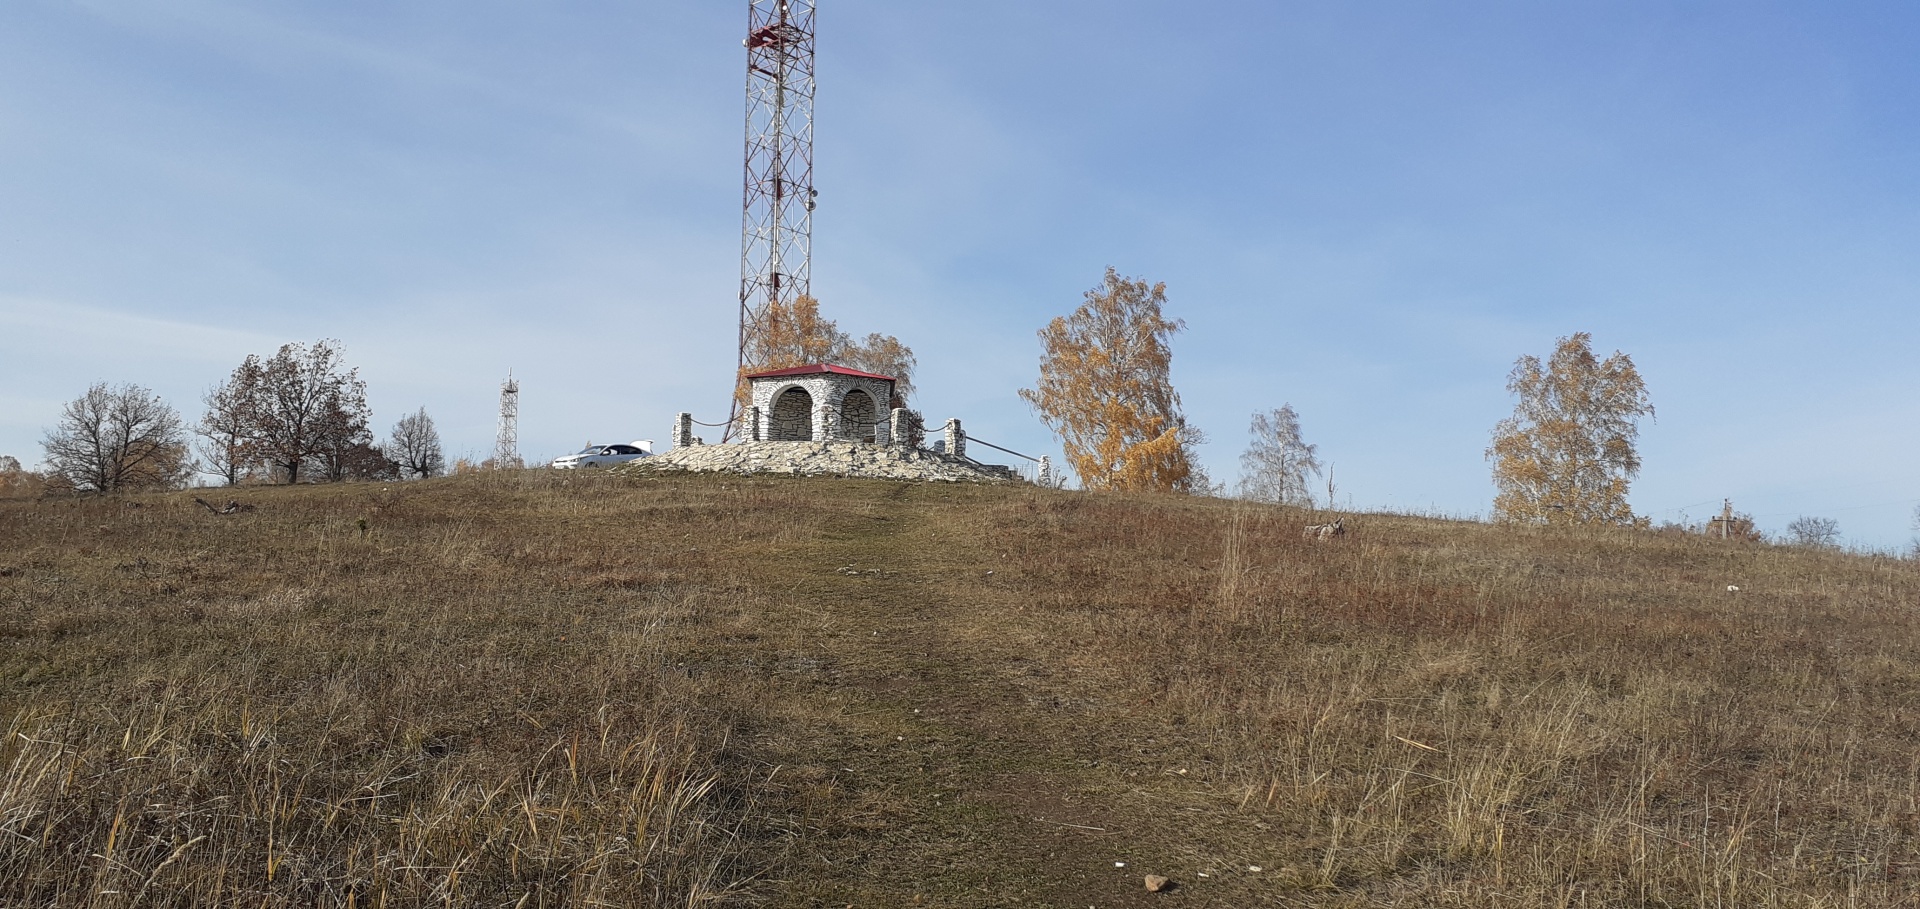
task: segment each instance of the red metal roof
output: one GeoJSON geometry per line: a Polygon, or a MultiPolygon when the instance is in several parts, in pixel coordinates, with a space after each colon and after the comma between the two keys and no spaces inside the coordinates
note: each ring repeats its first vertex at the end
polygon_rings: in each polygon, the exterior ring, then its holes
{"type": "Polygon", "coordinates": [[[795,367],[747,374],[746,378],[750,379],[784,377],[802,375],[830,373],[862,378],[883,380],[889,382],[895,382],[895,378],[853,369],[833,364],[812,364],[795,367]]]}

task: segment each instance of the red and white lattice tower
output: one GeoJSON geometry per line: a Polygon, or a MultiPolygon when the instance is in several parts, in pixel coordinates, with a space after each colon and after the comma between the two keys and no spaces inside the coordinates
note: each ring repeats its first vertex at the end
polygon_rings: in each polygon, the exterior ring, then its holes
{"type": "Polygon", "coordinates": [[[751,0],[747,39],[743,42],[748,52],[744,198],[740,299],[739,367],[744,368],[766,326],[770,308],[810,292],[810,223],[816,195],[812,184],[815,23],[815,0],[751,0]]]}

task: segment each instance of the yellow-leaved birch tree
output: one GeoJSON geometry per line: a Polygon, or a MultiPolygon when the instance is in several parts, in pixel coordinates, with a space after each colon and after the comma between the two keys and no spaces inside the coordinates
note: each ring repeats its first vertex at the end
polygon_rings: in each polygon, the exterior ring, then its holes
{"type": "Polygon", "coordinates": [[[840,330],[836,322],[821,315],[817,299],[802,294],[789,303],[773,303],[769,308],[755,346],[748,350],[736,387],[736,406],[744,409],[750,399],[746,374],[816,364],[836,364],[895,378],[895,396],[890,407],[904,407],[913,390],[912,377],[917,361],[910,348],[893,336],[873,333],[858,342],[840,330]]]}
{"type": "Polygon", "coordinates": [[[1053,319],[1039,334],[1044,346],[1038,387],[1018,392],[1061,439],[1066,459],[1085,487],[1103,490],[1190,492],[1206,487],[1205,477],[1194,466],[1190,448],[1202,440],[1198,431],[1187,425],[1170,379],[1171,338],[1185,323],[1164,318],[1165,284],[1121,277],[1109,266],[1101,285],[1086,292],[1084,302],[1071,314],[1053,319]]]}
{"type": "Polygon", "coordinates": [[[781,302],[771,304],[765,314],[765,322],[757,336],[758,344],[746,353],[747,371],[775,370],[804,365],[833,362],[850,342],[848,336],[840,331],[836,323],[820,314],[818,301],[811,296],[801,295],[788,304],[781,302]]]}
{"type": "Polygon", "coordinates": [[[1493,509],[1498,519],[1547,524],[1631,523],[1635,520],[1626,499],[1629,485],[1642,466],[1636,447],[1639,417],[1655,414],[1642,379],[1629,356],[1618,351],[1602,362],[1592,352],[1589,332],[1558,339],[1555,351],[1545,365],[1535,356],[1521,356],[1510,374],[1507,389],[1519,399],[1513,415],[1497,424],[1486,457],[1493,462],[1493,479],[1498,490],[1493,509]]]}

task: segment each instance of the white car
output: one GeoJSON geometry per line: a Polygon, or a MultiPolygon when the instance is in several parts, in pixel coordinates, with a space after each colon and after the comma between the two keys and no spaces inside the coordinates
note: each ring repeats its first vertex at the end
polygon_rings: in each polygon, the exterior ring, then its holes
{"type": "Polygon", "coordinates": [[[653,444],[651,440],[641,440],[630,444],[590,445],[578,452],[555,459],[549,466],[559,469],[596,468],[615,466],[649,456],[653,444]]]}

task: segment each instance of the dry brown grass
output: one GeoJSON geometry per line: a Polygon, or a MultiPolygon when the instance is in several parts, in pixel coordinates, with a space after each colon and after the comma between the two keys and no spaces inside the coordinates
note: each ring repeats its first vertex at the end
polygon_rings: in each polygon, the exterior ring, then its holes
{"type": "Polygon", "coordinates": [[[1377,515],[1351,519],[1353,537],[1332,545],[1300,540],[1301,514],[1212,503],[1059,497],[1000,507],[996,516],[1010,555],[1076,662],[1161,715],[1202,747],[1207,776],[1283,834],[1286,846],[1266,853],[1303,903],[1409,905],[1895,906],[1913,902],[1920,879],[1920,751],[1912,695],[1920,678],[1920,574],[1910,562],[1634,533],[1549,532],[1377,515]]]}
{"type": "Polygon", "coordinates": [[[44,502],[7,508],[0,549],[0,703],[11,717],[0,751],[0,905],[694,905],[720,897],[741,874],[737,862],[745,795],[715,773],[741,697],[709,698],[711,684],[682,672],[661,652],[666,629],[702,627],[733,608],[724,586],[683,587],[669,574],[634,569],[623,551],[636,544],[635,522],[700,509],[700,501],[662,496],[639,513],[555,483],[486,478],[454,484],[246,491],[256,512],[217,518],[182,496],[44,502]]]}
{"type": "Polygon", "coordinates": [[[1640,533],[1545,532],[1385,515],[1349,516],[1345,541],[1301,541],[1302,512],[1205,500],[819,480],[623,479],[532,471],[407,484],[247,490],[254,512],[219,518],[178,495],[0,504],[0,906],[295,905],[898,905],[1733,906],[1899,906],[1920,884],[1920,727],[1909,699],[1920,676],[1920,571],[1910,562],[1640,533]],[[1179,889],[1147,895],[1139,874],[1167,873],[1179,889]]]}

